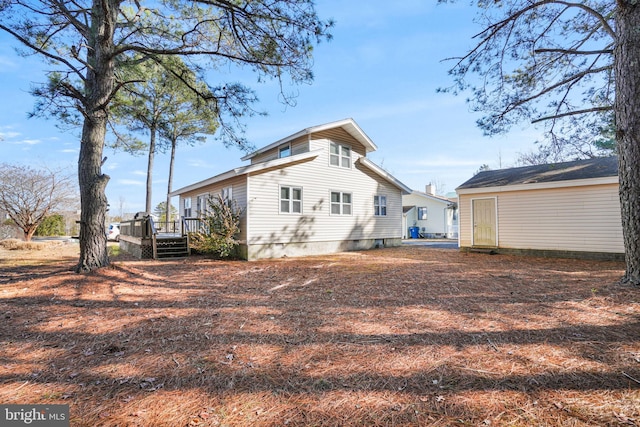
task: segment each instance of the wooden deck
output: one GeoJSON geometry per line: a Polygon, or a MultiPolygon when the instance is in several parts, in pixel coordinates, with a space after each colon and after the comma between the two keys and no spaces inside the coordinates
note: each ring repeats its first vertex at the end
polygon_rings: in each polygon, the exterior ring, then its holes
{"type": "Polygon", "coordinates": [[[121,222],[120,229],[120,247],[123,251],[127,252],[140,259],[154,259],[183,258],[190,255],[189,240],[186,224],[181,224],[173,222],[168,224],[162,224],[164,229],[168,229],[171,231],[162,231],[162,229],[157,227],[150,215],[145,217],[128,221],[121,222]]]}

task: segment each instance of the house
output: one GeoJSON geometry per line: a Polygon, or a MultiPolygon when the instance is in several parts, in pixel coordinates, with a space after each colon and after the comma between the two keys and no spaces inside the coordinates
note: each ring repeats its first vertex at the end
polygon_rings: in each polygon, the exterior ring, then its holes
{"type": "Polygon", "coordinates": [[[203,214],[208,196],[219,194],[235,200],[244,213],[241,219],[241,256],[249,260],[287,256],[298,256],[399,245],[403,236],[402,223],[402,194],[411,192],[409,188],[367,158],[377,147],[352,118],[305,129],[266,146],[242,158],[251,161],[249,165],[236,168],[172,192],[171,196],[179,196],[180,213],[184,217],[197,217],[203,214]]]}
{"type": "Polygon", "coordinates": [[[456,188],[459,198],[459,245],[462,250],[485,248],[500,252],[527,253],[542,255],[590,258],[621,259],[624,253],[623,238],[618,190],[617,157],[609,157],[481,172],[456,188]]]}
{"type": "Polygon", "coordinates": [[[458,223],[457,204],[456,200],[436,195],[432,184],[425,185],[425,192],[414,191],[402,197],[403,209],[403,237],[407,238],[411,237],[410,227],[417,227],[418,237],[429,238],[458,238],[458,223]]]}

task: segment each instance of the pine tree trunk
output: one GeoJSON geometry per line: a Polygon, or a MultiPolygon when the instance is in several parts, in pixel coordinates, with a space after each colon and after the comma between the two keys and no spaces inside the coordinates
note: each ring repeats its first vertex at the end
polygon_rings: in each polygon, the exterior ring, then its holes
{"type": "Polygon", "coordinates": [[[616,15],[617,33],[617,41],[614,57],[616,90],[615,111],[618,151],[621,213],[625,252],[626,269],[623,281],[640,287],[640,30],[640,10],[635,1],[619,1],[616,15]]]}
{"type": "Polygon", "coordinates": [[[166,204],[166,218],[167,224],[166,228],[168,231],[168,224],[171,219],[171,199],[170,194],[172,190],[173,173],[175,157],[176,148],[177,142],[175,138],[173,138],[171,144],[171,150],[169,170],[168,181],[167,195],[166,204]]]}
{"type": "Polygon", "coordinates": [[[152,183],[153,171],[154,159],[156,147],[156,128],[154,125],[150,127],[150,137],[148,159],[147,171],[146,190],[146,195],[145,212],[150,213],[152,212],[152,183]]]}
{"type": "Polygon", "coordinates": [[[106,113],[96,114],[93,118],[87,117],[83,127],[81,146],[78,167],[78,172],[81,201],[80,230],[80,258],[76,271],[85,272],[109,265],[105,226],[107,203],[105,192],[109,177],[101,173],[101,168],[103,149],[106,132],[106,113]]]}
{"type": "Polygon", "coordinates": [[[88,43],[87,62],[92,65],[87,71],[85,83],[85,97],[83,105],[84,120],[81,139],[78,166],[78,174],[81,204],[80,227],[80,256],[76,271],[82,273],[109,265],[105,225],[107,202],[105,191],[109,178],[101,170],[108,114],[108,103],[113,91],[115,75],[114,47],[113,43],[116,19],[118,11],[119,0],[94,0],[92,6],[92,19],[88,43]]]}

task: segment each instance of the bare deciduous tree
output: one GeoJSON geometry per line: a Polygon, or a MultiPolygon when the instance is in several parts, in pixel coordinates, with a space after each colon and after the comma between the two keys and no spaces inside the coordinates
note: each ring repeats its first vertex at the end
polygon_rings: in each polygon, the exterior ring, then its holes
{"type": "Polygon", "coordinates": [[[5,164],[0,164],[0,208],[5,211],[18,227],[23,231],[25,240],[30,241],[38,226],[46,216],[52,213],[57,209],[64,209],[70,207],[77,198],[71,177],[58,171],[39,170],[24,166],[20,166],[5,164]]]}

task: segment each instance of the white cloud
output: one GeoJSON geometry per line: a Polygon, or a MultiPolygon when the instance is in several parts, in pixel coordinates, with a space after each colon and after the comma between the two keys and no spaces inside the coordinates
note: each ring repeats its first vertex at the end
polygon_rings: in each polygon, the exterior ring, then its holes
{"type": "Polygon", "coordinates": [[[17,65],[14,61],[9,58],[10,57],[0,55],[0,70],[2,70],[8,68],[15,68],[17,65]]]}
{"type": "Polygon", "coordinates": [[[23,140],[11,142],[12,144],[21,145],[36,145],[41,143],[42,141],[38,139],[23,139],[23,140]]]}
{"type": "Polygon", "coordinates": [[[141,176],[145,176],[148,174],[144,171],[140,170],[136,170],[131,173],[134,175],[141,176]]]}
{"type": "Polygon", "coordinates": [[[211,167],[210,163],[200,159],[189,159],[187,163],[190,167],[205,168],[211,167]]]}
{"type": "Polygon", "coordinates": [[[11,139],[20,136],[20,133],[18,132],[13,131],[10,131],[6,132],[0,132],[0,139],[11,139]]]}
{"type": "Polygon", "coordinates": [[[140,186],[144,186],[145,184],[144,182],[135,180],[127,179],[118,179],[117,182],[118,184],[127,185],[140,186]]]}
{"type": "Polygon", "coordinates": [[[76,149],[62,149],[64,150],[59,150],[59,152],[64,153],[76,153],[80,150],[76,149]]]}

